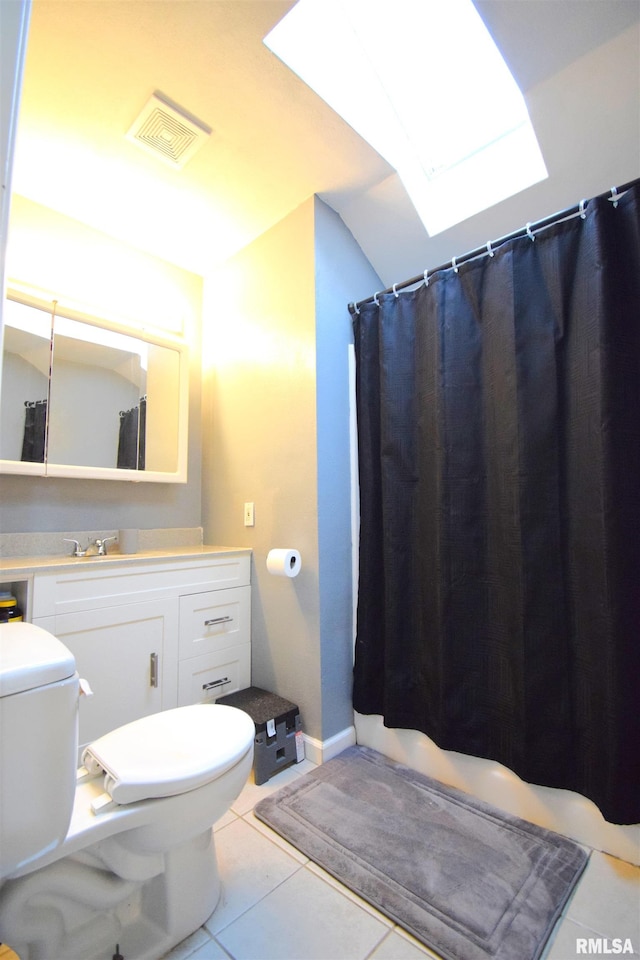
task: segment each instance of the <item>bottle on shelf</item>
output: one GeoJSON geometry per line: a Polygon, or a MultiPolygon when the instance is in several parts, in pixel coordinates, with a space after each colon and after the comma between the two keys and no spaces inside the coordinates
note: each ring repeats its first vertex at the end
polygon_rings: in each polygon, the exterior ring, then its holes
{"type": "Polygon", "coordinates": [[[0,591],[0,623],[23,621],[23,615],[22,611],[18,605],[15,597],[9,591],[0,591]]]}

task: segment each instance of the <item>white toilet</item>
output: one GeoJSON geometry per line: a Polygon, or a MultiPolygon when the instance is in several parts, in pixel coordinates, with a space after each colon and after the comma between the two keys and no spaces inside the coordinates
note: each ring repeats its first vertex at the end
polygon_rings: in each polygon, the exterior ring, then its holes
{"type": "Polygon", "coordinates": [[[77,772],[79,680],[73,655],[55,637],[33,624],[19,623],[0,625],[0,942],[11,946],[23,960],[110,960],[118,954],[126,960],[152,960],[161,956],[204,923],[218,903],[219,885],[212,825],[231,806],[247,780],[252,766],[255,726],[249,715],[233,707],[205,704],[182,707],[149,716],[122,727],[92,743],[83,753],[83,765],[77,772]]]}

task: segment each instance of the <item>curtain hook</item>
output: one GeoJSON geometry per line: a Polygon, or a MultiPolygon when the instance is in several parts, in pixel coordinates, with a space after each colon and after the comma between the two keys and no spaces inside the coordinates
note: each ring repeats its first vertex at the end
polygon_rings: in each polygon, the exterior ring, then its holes
{"type": "Polygon", "coordinates": [[[495,255],[494,250],[493,252],[491,241],[488,241],[486,245],[487,251],[490,257],[494,257],[495,255]]]}
{"type": "Polygon", "coordinates": [[[535,242],[535,236],[532,231],[531,228],[531,222],[526,223],[526,230],[527,234],[533,243],[534,240],[535,242]]]}
{"type": "Polygon", "coordinates": [[[429,285],[428,269],[425,269],[423,274],[424,278],[425,286],[428,287],[429,285]]]}
{"type": "Polygon", "coordinates": [[[611,195],[608,199],[613,203],[613,207],[616,208],[618,204],[618,199],[619,201],[617,189],[614,185],[611,189],[611,195]]]}
{"type": "Polygon", "coordinates": [[[580,201],[579,208],[579,212],[580,216],[582,219],[586,219],[586,215],[585,208],[587,203],[587,199],[583,199],[580,201]]]}
{"type": "Polygon", "coordinates": [[[396,289],[397,285],[395,282],[392,287],[393,292],[396,299],[399,298],[399,295],[396,289]]]}
{"type": "Polygon", "coordinates": [[[380,292],[376,292],[374,295],[373,300],[375,304],[379,306],[378,293],[380,292]]]}
{"type": "Polygon", "coordinates": [[[350,306],[351,311],[357,315],[360,315],[360,311],[357,303],[353,302],[350,306]]]}
{"type": "Polygon", "coordinates": [[[455,273],[458,274],[459,268],[456,261],[455,255],[452,259],[451,264],[455,273]]]}

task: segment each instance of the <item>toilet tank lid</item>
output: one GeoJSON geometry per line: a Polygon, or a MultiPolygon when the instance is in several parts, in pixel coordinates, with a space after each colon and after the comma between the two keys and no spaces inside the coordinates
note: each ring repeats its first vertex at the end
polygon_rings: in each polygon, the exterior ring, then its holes
{"type": "Polygon", "coordinates": [[[14,623],[0,624],[0,697],[12,695],[67,679],[73,676],[75,671],[75,659],[72,653],[54,636],[40,627],[23,621],[14,623]]]}

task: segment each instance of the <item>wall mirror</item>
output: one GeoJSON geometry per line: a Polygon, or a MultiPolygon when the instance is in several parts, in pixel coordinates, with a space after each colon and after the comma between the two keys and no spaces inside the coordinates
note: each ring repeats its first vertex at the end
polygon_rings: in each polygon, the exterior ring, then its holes
{"type": "Polygon", "coordinates": [[[187,357],[183,344],[137,332],[46,303],[10,294],[5,302],[2,389],[0,399],[0,471],[4,473],[164,482],[186,482],[188,400],[187,357]]]}

